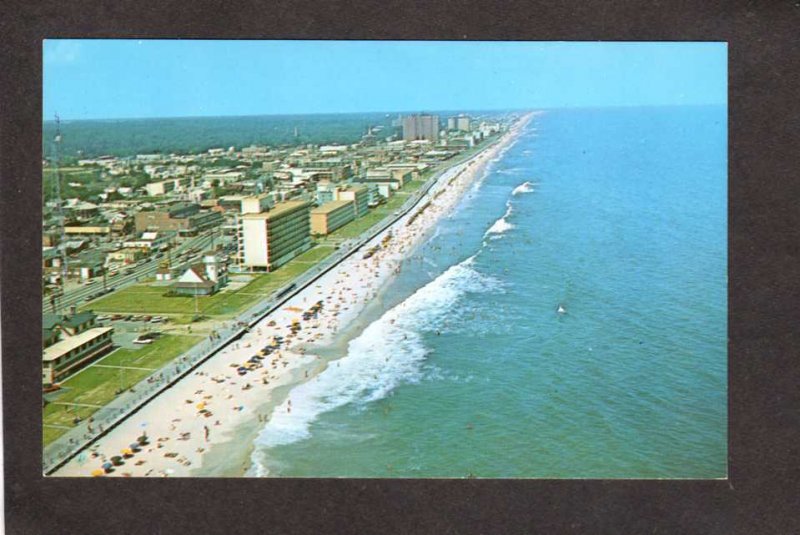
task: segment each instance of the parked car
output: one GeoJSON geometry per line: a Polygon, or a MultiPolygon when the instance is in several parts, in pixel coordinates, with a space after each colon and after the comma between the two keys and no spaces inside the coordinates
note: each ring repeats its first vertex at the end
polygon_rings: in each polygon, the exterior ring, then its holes
{"type": "Polygon", "coordinates": [[[140,336],[133,341],[134,344],[150,344],[154,341],[153,340],[149,338],[145,338],[141,336],[140,336]]]}

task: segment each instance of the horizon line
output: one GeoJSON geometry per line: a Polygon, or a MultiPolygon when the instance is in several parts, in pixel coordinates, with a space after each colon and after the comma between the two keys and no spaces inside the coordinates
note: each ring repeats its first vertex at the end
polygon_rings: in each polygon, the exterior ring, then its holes
{"type": "MultiPolygon", "coordinates": [[[[638,108],[667,107],[692,107],[715,106],[727,106],[728,102],[716,102],[714,103],[675,103],[653,104],[630,104],[559,106],[520,108],[466,109],[457,109],[427,110],[423,109],[409,110],[345,111],[347,112],[336,111],[267,113],[238,114],[224,115],[198,115],[154,116],[104,117],[67,119],[62,115],[58,114],[62,124],[66,121],[71,122],[153,120],[170,119],[174,120],[187,119],[211,119],[234,118],[299,116],[333,115],[402,114],[452,113],[452,114],[471,112],[483,113],[487,112],[502,113],[563,110],[570,109],[638,108]]],[[[43,119],[42,124],[54,123],[55,119],[43,119]]]]}

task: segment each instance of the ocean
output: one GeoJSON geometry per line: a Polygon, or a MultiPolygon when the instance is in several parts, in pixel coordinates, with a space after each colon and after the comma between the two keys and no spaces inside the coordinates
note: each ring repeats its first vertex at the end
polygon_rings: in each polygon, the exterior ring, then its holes
{"type": "Polygon", "coordinates": [[[293,411],[274,414],[256,438],[249,475],[307,477],[668,478],[725,478],[727,471],[727,115],[724,106],[553,110],[538,114],[508,151],[496,159],[452,213],[431,230],[431,238],[405,261],[402,270],[360,320],[362,326],[321,374],[289,391],[293,411]]]}

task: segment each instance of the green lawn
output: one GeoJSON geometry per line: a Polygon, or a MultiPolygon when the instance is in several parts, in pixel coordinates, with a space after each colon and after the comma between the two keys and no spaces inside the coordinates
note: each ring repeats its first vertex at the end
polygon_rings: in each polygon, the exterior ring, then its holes
{"type": "MultiPolygon", "coordinates": [[[[118,349],[60,384],[64,390],[43,409],[43,424],[72,427],[75,416],[85,419],[98,410],[96,407],[72,406],[59,405],[62,403],[76,403],[100,406],[104,406],[116,397],[116,391],[121,388],[126,389],[134,385],[168,362],[185,352],[199,341],[198,336],[186,336],[164,335],[151,344],[138,350],[126,349],[118,349]],[[101,366],[129,366],[149,369],[133,369],[109,368],[101,366]]],[[[43,444],[48,444],[66,432],[64,428],[43,427],[43,444]]]]}
{"type": "Polygon", "coordinates": [[[402,191],[411,193],[421,188],[427,181],[427,176],[426,179],[418,180],[412,180],[406,183],[402,189],[402,191]]]}
{"type": "Polygon", "coordinates": [[[170,335],[162,335],[151,344],[142,346],[138,349],[119,348],[98,363],[105,365],[139,367],[156,369],[161,367],[170,361],[176,356],[188,350],[199,341],[198,336],[170,335]]]}
{"type": "MultiPolygon", "coordinates": [[[[219,316],[231,316],[243,311],[268,295],[334,252],[335,248],[331,246],[317,246],[289,262],[274,272],[258,275],[249,283],[238,290],[220,292],[212,296],[197,297],[197,308],[202,315],[219,316]]],[[[190,314],[195,312],[195,298],[186,296],[166,297],[168,288],[149,286],[145,284],[137,284],[108,295],[83,307],[98,312],[153,314],[190,314]]]]}

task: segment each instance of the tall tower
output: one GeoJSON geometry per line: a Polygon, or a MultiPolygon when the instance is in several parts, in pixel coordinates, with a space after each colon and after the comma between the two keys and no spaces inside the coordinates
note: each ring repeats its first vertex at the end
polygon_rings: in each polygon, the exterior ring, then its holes
{"type": "Polygon", "coordinates": [[[61,189],[61,172],[60,168],[62,135],[60,129],[60,118],[56,113],[55,117],[56,127],[56,133],[53,144],[53,155],[52,160],[55,173],[54,188],[56,207],[56,213],[59,230],[59,244],[61,271],[60,284],[60,296],[64,296],[65,286],[68,270],[68,259],[66,250],[65,223],[63,211],[61,189]]]}

